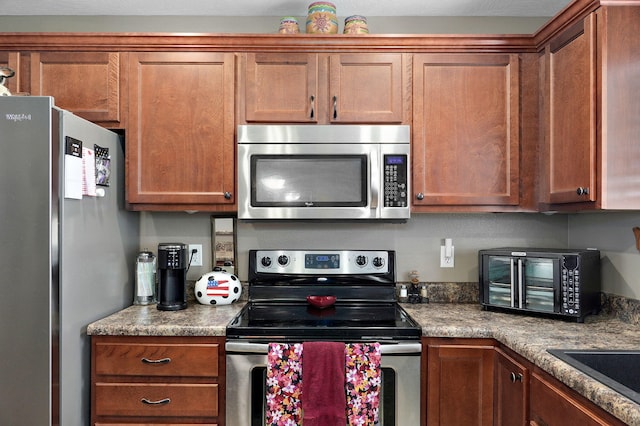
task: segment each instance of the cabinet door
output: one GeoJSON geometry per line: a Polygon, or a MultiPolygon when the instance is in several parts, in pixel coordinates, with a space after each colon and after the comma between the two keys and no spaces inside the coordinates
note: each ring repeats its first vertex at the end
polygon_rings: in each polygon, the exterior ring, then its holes
{"type": "Polygon", "coordinates": [[[496,348],[495,379],[495,405],[494,412],[496,419],[496,424],[501,425],[515,426],[518,425],[524,426],[528,425],[527,409],[529,382],[529,373],[527,368],[501,350],[496,348]]]}
{"type": "Polygon", "coordinates": [[[36,52],[31,54],[31,80],[30,91],[33,96],[53,96],[57,107],[69,110],[88,120],[116,128],[120,122],[120,105],[121,101],[120,78],[120,53],[98,52],[36,52]]]}
{"type": "Polygon", "coordinates": [[[319,96],[318,77],[318,55],[303,53],[248,53],[246,57],[245,86],[245,118],[247,122],[291,122],[314,123],[318,121],[318,100],[319,96]]]}
{"type": "Polygon", "coordinates": [[[9,91],[11,93],[15,95],[18,91],[19,85],[19,76],[20,72],[19,67],[20,61],[20,57],[18,52],[14,52],[0,51],[0,67],[7,67],[11,69],[17,73],[14,76],[5,80],[4,85],[9,91]]]}
{"type": "Polygon", "coordinates": [[[494,351],[493,346],[460,344],[429,344],[427,348],[427,425],[447,426],[470,425],[493,425],[493,393],[494,351]]]}
{"type": "Polygon", "coordinates": [[[344,123],[402,123],[404,116],[404,102],[409,96],[404,94],[404,73],[405,67],[402,54],[357,53],[353,54],[337,54],[329,56],[330,66],[329,100],[329,122],[344,123]]]}
{"type": "Polygon", "coordinates": [[[127,131],[127,202],[153,204],[152,209],[159,210],[183,209],[214,210],[220,205],[234,205],[235,170],[234,141],[234,55],[230,53],[188,52],[156,52],[152,53],[130,53],[129,70],[129,125],[127,131]]]}
{"type": "Polygon", "coordinates": [[[596,176],[597,163],[596,152],[597,125],[596,116],[596,55],[594,15],[591,15],[556,38],[545,49],[545,113],[546,129],[545,160],[542,164],[549,164],[545,173],[548,180],[547,202],[552,204],[591,201],[595,201],[597,197],[596,176]]]}
{"type": "Polygon", "coordinates": [[[413,98],[414,102],[412,151],[414,206],[487,206],[517,206],[519,202],[519,55],[471,54],[420,54],[414,56],[413,98]]]}
{"type": "Polygon", "coordinates": [[[578,396],[574,395],[559,382],[543,373],[539,374],[534,372],[531,376],[530,387],[530,415],[531,425],[540,426],[607,426],[623,425],[623,423],[589,401],[582,402],[578,396]]]}

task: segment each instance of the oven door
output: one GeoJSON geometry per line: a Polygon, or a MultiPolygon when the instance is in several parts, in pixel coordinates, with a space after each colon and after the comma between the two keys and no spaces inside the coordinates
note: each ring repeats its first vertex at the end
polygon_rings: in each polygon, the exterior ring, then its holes
{"type": "MultiPolygon", "coordinates": [[[[226,342],[226,426],[264,426],[266,409],[266,369],[268,344],[252,343],[234,340],[226,342]]],[[[420,341],[411,343],[381,344],[382,357],[381,362],[382,380],[379,417],[381,426],[418,426],[420,422],[420,358],[422,349],[420,341]]]]}

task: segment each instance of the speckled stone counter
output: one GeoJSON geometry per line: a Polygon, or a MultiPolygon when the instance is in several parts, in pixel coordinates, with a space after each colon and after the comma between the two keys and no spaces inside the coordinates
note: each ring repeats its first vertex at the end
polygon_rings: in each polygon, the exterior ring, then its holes
{"type": "Polygon", "coordinates": [[[507,346],[618,418],[630,425],[640,425],[640,405],[636,404],[608,387],[584,374],[547,352],[547,349],[640,349],[640,328],[607,315],[588,316],[583,324],[574,323],[551,319],[543,319],[538,317],[482,311],[477,304],[421,304],[417,305],[403,304],[404,309],[422,326],[424,336],[432,337],[493,338],[507,346]]]}
{"type": "MultiPolygon", "coordinates": [[[[422,326],[424,336],[430,337],[493,338],[507,346],[615,416],[631,425],[640,425],[640,406],[546,352],[551,348],[574,349],[640,349],[640,328],[609,315],[590,316],[581,324],[529,316],[481,311],[478,304],[430,303],[413,305],[403,304],[404,309],[422,326]]],[[[173,312],[158,311],[155,306],[132,306],[88,326],[87,332],[91,335],[168,336],[225,336],[225,325],[237,314],[244,304],[238,303],[227,306],[212,307],[194,303],[184,310],[173,312]]]]}
{"type": "Polygon", "coordinates": [[[92,335],[153,336],[224,336],[227,323],[240,311],[245,303],[237,303],[229,305],[215,307],[194,303],[189,305],[187,309],[176,311],[161,311],[157,309],[155,304],[142,306],[134,305],[89,325],[87,329],[87,334],[92,335]]]}

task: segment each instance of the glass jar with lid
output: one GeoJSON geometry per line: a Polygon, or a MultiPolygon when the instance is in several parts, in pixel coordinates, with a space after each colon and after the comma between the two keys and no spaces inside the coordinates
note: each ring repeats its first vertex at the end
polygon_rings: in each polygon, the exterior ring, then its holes
{"type": "Polygon", "coordinates": [[[157,264],[155,255],[149,251],[143,251],[138,254],[136,261],[136,274],[135,287],[134,304],[143,305],[151,304],[156,302],[156,272],[157,264]]]}

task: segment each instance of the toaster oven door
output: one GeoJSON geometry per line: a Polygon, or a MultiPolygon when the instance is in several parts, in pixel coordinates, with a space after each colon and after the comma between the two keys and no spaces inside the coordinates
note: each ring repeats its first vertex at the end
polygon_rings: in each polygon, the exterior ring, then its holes
{"type": "Polygon", "coordinates": [[[555,257],[521,257],[505,255],[492,255],[486,254],[483,258],[483,275],[482,280],[483,304],[501,307],[549,313],[556,313],[561,312],[560,299],[561,293],[559,259],[555,257]]]}

